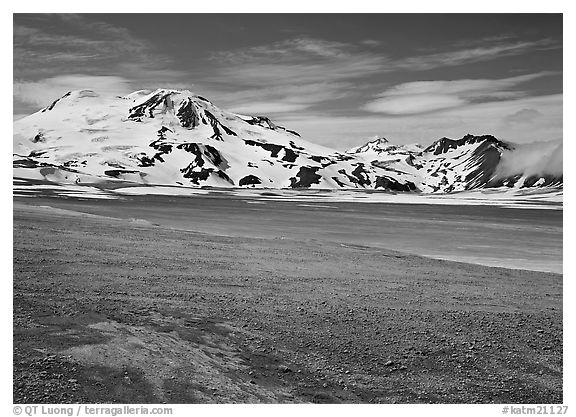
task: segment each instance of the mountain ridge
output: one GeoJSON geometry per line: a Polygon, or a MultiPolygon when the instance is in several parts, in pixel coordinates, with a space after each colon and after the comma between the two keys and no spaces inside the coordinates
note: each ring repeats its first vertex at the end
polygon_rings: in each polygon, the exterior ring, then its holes
{"type": "MultiPolygon", "coordinates": [[[[13,155],[14,176],[61,183],[101,184],[119,181],[148,185],[285,188],[321,188],[336,189],[361,188],[400,192],[446,193],[483,188],[563,187],[562,173],[534,172],[524,175],[531,167],[515,172],[511,163],[507,170],[500,167],[519,146],[502,141],[490,135],[476,136],[469,134],[460,139],[441,138],[427,147],[416,145],[393,145],[385,137],[374,137],[366,144],[341,152],[306,141],[297,132],[276,124],[266,116],[242,115],[224,111],[205,98],[186,90],[158,89],[153,91],[139,90],[128,95],[106,98],[90,90],[71,91],[32,115],[14,122],[13,155]]],[[[558,149],[548,153],[557,159],[558,149]]]]}

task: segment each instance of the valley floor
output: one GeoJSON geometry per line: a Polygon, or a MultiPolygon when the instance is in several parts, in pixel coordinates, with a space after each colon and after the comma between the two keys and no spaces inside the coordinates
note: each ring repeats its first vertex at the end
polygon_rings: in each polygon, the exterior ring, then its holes
{"type": "MultiPolygon", "coordinates": [[[[164,227],[123,211],[116,216],[95,209],[91,200],[65,204],[25,197],[14,199],[14,325],[14,403],[189,403],[328,402],[365,403],[562,403],[562,274],[499,268],[426,258],[372,246],[302,238],[297,234],[279,237],[230,236],[164,227]]],[[[158,217],[170,219],[170,202],[158,217]]],[[[220,213],[214,212],[212,222],[217,225],[220,213]]]]}

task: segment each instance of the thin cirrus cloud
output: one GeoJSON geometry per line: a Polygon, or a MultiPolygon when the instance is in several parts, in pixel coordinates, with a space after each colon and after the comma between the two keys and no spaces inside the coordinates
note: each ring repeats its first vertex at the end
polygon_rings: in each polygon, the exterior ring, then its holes
{"type": "Polygon", "coordinates": [[[277,101],[268,102],[264,101],[262,102],[253,102],[236,105],[231,108],[231,111],[236,113],[257,114],[255,115],[267,114],[288,113],[303,110],[311,106],[305,103],[292,103],[277,101]]]}
{"type": "Polygon", "coordinates": [[[349,50],[349,44],[341,42],[331,41],[319,39],[297,37],[269,44],[254,46],[232,51],[223,51],[215,52],[212,56],[213,59],[239,64],[248,61],[255,60],[283,60],[292,59],[296,56],[303,60],[313,57],[336,58],[350,56],[349,50]]]}
{"type": "Polygon", "coordinates": [[[513,42],[507,37],[485,39],[483,40],[491,45],[478,46],[470,48],[466,48],[440,53],[436,53],[419,56],[405,58],[395,63],[396,68],[421,71],[434,69],[440,67],[456,66],[495,59],[510,56],[520,55],[530,51],[541,50],[559,49],[563,46],[558,42],[552,39],[544,39],[533,41],[513,42]]]}
{"type": "Polygon", "coordinates": [[[207,86],[205,90],[210,92],[233,111],[265,114],[292,113],[358,94],[352,81],[380,71],[387,58],[376,54],[358,51],[350,44],[307,38],[296,38],[270,44],[252,47],[234,51],[215,52],[211,59],[215,67],[211,76],[202,78],[202,85],[207,86]]]}
{"type": "Polygon", "coordinates": [[[352,45],[345,43],[306,38],[295,38],[273,44],[258,46],[236,51],[226,51],[213,54],[212,59],[215,64],[216,72],[209,80],[220,80],[246,87],[257,87],[288,83],[299,85],[310,83],[331,82],[360,77],[373,73],[377,73],[383,70],[383,64],[388,60],[385,56],[371,52],[359,51],[352,45]]]}
{"type": "Polygon", "coordinates": [[[342,98],[346,90],[351,88],[350,83],[340,82],[321,82],[301,85],[297,84],[285,84],[255,89],[239,89],[224,93],[218,90],[212,91],[208,90],[202,93],[212,97],[220,97],[217,104],[232,111],[241,113],[266,114],[289,113],[302,111],[321,103],[342,98]]]}
{"type": "Polygon", "coordinates": [[[33,22],[19,23],[15,20],[14,29],[14,69],[23,77],[32,77],[45,74],[55,75],[56,71],[67,71],[72,65],[75,71],[94,73],[101,72],[104,67],[113,70],[116,62],[128,60],[132,61],[147,62],[150,57],[149,50],[143,42],[132,36],[128,31],[106,24],[90,21],[81,16],[71,15],[38,16],[37,28],[31,26],[33,22]],[[60,30],[56,30],[52,24],[56,18],[60,30]]]}
{"type": "Polygon", "coordinates": [[[287,80],[291,82],[299,80],[303,83],[321,80],[338,80],[358,78],[395,71],[423,71],[443,67],[463,65],[526,53],[535,50],[555,49],[562,47],[558,42],[548,39],[520,42],[513,42],[507,37],[485,41],[490,45],[456,49],[446,52],[396,58],[376,50],[372,47],[379,45],[378,41],[368,40],[361,41],[357,44],[330,41],[308,38],[297,38],[235,51],[216,52],[212,57],[216,65],[216,76],[224,76],[228,80],[244,85],[250,85],[287,80]]]}
{"type": "MultiPolygon", "coordinates": [[[[244,100],[237,102],[234,98],[249,98],[259,103],[252,107],[262,112],[266,111],[263,104],[268,104],[271,113],[293,112],[322,105],[329,101],[354,98],[358,99],[361,93],[376,78],[394,72],[415,72],[492,60],[506,56],[522,54],[532,50],[558,48],[558,43],[548,39],[518,42],[507,36],[490,39],[486,39],[484,47],[477,44],[467,48],[460,44],[457,49],[447,52],[395,58],[375,50],[380,42],[367,40],[355,44],[308,38],[298,38],[232,51],[217,52],[212,55],[215,66],[212,76],[203,80],[213,84],[215,93],[234,108],[247,109],[244,100]],[[305,92],[299,95],[292,90],[298,87],[305,92]],[[222,82],[228,84],[226,88],[222,88],[222,82]]],[[[530,75],[500,80],[464,80],[445,82],[407,83],[384,93],[365,105],[362,110],[392,114],[418,113],[447,109],[483,99],[503,99],[517,97],[523,93],[509,90],[515,85],[537,76],[530,75]]]]}
{"type": "Polygon", "coordinates": [[[463,106],[477,102],[495,101],[519,97],[526,94],[521,91],[512,90],[523,83],[542,77],[555,74],[551,72],[536,73],[502,79],[478,79],[422,81],[417,81],[405,83],[395,86],[377,95],[375,99],[366,104],[363,109],[370,112],[397,115],[416,114],[436,111],[463,106]]]}

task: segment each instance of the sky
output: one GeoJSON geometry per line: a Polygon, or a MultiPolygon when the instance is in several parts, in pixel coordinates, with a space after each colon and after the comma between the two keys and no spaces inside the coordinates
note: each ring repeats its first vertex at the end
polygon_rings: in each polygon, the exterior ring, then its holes
{"type": "Polygon", "coordinates": [[[441,137],[459,138],[467,134],[491,134],[503,140],[519,143],[562,139],[562,14],[262,14],[13,14],[13,101],[14,119],[30,114],[71,90],[89,88],[102,94],[119,95],[140,89],[171,88],[188,89],[207,98],[220,108],[244,114],[266,115],[278,124],[297,131],[307,140],[341,150],[362,144],[374,136],[386,137],[391,143],[418,143],[426,145],[441,137]]]}

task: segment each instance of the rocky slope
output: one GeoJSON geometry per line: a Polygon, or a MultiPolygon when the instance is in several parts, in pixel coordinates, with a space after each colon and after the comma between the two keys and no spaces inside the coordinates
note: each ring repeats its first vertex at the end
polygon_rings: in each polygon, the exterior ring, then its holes
{"type": "Polygon", "coordinates": [[[340,152],[305,141],[295,132],[275,124],[266,117],[240,115],[221,110],[206,99],[187,91],[160,89],[152,92],[143,90],[121,97],[107,98],[89,90],[70,92],[36,113],[14,122],[13,156],[14,178],[55,182],[113,186],[116,182],[156,185],[193,186],[285,188],[361,188],[411,192],[450,192],[490,187],[562,187],[562,143],[545,143],[547,160],[532,157],[533,161],[519,163],[513,155],[543,154],[542,148],[519,152],[516,145],[503,142],[491,136],[466,136],[459,140],[442,138],[426,148],[416,145],[390,145],[385,138],[376,138],[362,146],[340,152]]]}

